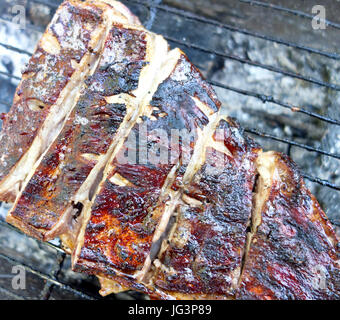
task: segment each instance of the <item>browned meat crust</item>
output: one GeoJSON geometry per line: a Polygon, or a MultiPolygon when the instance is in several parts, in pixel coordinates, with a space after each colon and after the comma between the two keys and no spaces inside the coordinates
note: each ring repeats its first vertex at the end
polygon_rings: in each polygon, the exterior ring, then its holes
{"type": "Polygon", "coordinates": [[[255,178],[255,161],[257,156],[258,148],[253,142],[241,134],[237,125],[229,119],[220,121],[214,136],[215,145],[206,149],[206,161],[189,185],[184,187],[182,201],[177,207],[176,216],[177,220],[170,237],[164,243],[164,247],[155,264],[155,274],[152,280],[156,287],[176,296],[200,296],[204,298],[211,297],[228,297],[232,296],[240,275],[243,252],[246,240],[246,229],[251,216],[252,204],[252,194],[255,178]],[[218,138],[216,132],[220,133],[218,138]]]}
{"type": "Polygon", "coordinates": [[[69,206],[81,186],[88,177],[102,155],[106,154],[126,114],[126,107],[124,103],[108,103],[105,98],[124,93],[129,94],[137,88],[141,70],[147,64],[145,32],[137,30],[130,30],[119,25],[112,28],[107,38],[101,58],[96,72],[85,81],[86,85],[84,91],[66,123],[61,133],[45,155],[39,166],[14,205],[7,220],[21,228],[25,225],[29,225],[29,230],[36,229],[31,235],[47,240],[55,237],[63,232],[70,219],[67,215],[69,206]],[[117,55],[125,56],[123,61],[117,63],[117,55]],[[135,50],[131,50],[131,43],[134,43],[135,50]]]}
{"type": "Polygon", "coordinates": [[[176,177],[184,173],[187,166],[184,158],[190,159],[193,152],[193,147],[197,142],[199,133],[209,122],[209,117],[200,109],[200,105],[192,98],[195,97],[210,110],[212,114],[218,110],[215,97],[208,85],[203,82],[199,73],[191,64],[184,55],[180,54],[178,61],[168,77],[159,86],[150,103],[151,108],[148,115],[142,117],[143,121],[135,125],[126,141],[133,141],[132,137],[139,137],[138,145],[134,149],[130,147],[129,152],[137,150],[136,164],[119,162],[125,151],[124,146],[113,162],[109,174],[104,180],[92,206],[89,219],[87,223],[83,239],[78,239],[79,246],[74,258],[74,269],[107,275],[124,274],[133,278],[142,278],[149,267],[144,267],[151,252],[155,234],[160,226],[161,218],[175,195],[166,186],[170,187],[176,177]],[[167,160],[175,146],[168,142],[171,134],[170,129],[185,130],[192,133],[191,143],[180,144],[178,158],[171,162],[167,160]],[[166,154],[165,164],[159,158],[155,163],[151,158],[156,155],[158,148],[162,149],[161,153],[166,154]],[[112,179],[118,177],[122,177],[126,185],[120,185],[112,179]],[[142,157],[141,150],[145,145],[148,158],[142,157]],[[168,137],[161,141],[159,129],[168,137]],[[145,130],[146,137],[141,130],[145,130]]]}
{"type": "Polygon", "coordinates": [[[104,30],[101,26],[103,22],[103,6],[69,0],[62,4],[37,47],[23,73],[23,78],[16,91],[12,108],[5,117],[0,137],[0,196],[2,201],[13,201],[19,187],[34,163],[45,150],[54,134],[52,127],[44,129],[49,115],[59,113],[52,125],[58,129],[58,124],[69,111],[73,103],[66,103],[61,107],[60,103],[64,100],[64,96],[78,86],[80,74],[75,69],[85,67],[89,70],[87,65],[91,60],[89,50],[98,43],[104,30]],[[31,148],[31,154],[25,156],[31,148]],[[33,145],[34,140],[40,141],[33,145]]]}
{"type": "Polygon", "coordinates": [[[10,200],[19,192],[15,205],[7,220],[29,234],[44,240],[60,235],[67,253],[72,253],[73,270],[95,274],[101,279],[103,295],[128,289],[138,290],[159,299],[340,299],[339,241],[316,200],[307,189],[294,163],[286,156],[272,152],[264,153],[233,120],[218,114],[220,103],[212,89],[180,50],[169,51],[166,40],[145,30],[125,6],[112,0],[86,1],[68,0],[61,6],[32,57],[17,91],[11,111],[6,118],[0,148],[0,198],[10,200]],[[130,157],[126,163],[126,152],[130,157]]]}
{"type": "Polygon", "coordinates": [[[0,201],[13,202],[23,183],[33,167],[39,163],[39,158],[49,147],[59,133],[65,120],[71,111],[82,87],[85,78],[94,71],[106,34],[114,20],[119,23],[133,23],[138,26],[140,22],[124,5],[112,0],[85,1],[67,0],[59,8],[39,43],[34,53],[23,72],[22,80],[17,89],[10,112],[5,116],[0,137],[0,201]]]}
{"type": "Polygon", "coordinates": [[[268,188],[267,197],[263,203],[255,232],[252,238],[249,251],[246,260],[240,286],[236,298],[243,299],[340,299],[339,243],[324,213],[315,199],[307,189],[301,176],[296,166],[287,156],[277,153],[271,153],[267,156],[272,157],[272,166],[268,168],[269,175],[264,188],[268,188]]]}

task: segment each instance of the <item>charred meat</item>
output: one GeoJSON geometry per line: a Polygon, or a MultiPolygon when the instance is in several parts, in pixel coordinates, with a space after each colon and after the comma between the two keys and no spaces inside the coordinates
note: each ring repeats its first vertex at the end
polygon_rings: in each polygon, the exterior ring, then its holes
{"type": "Polygon", "coordinates": [[[287,156],[274,152],[263,152],[260,146],[247,136],[234,120],[220,114],[220,103],[213,90],[180,49],[170,50],[164,38],[146,30],[124,5],[112,0],[84,1],[67,0],[58,9],[29,62],[16,92],[11,110],[5,117],[0,139],[0,199],[14,204],[6,220],[28,234],[44,241],[60,237],[66,252],[72,255],[73,270],[99,276],[102,295],[133,289],[143,292],[157,299],[340,299],[339,240],[315,198],[306,187],[297,167],[287,156]]]}

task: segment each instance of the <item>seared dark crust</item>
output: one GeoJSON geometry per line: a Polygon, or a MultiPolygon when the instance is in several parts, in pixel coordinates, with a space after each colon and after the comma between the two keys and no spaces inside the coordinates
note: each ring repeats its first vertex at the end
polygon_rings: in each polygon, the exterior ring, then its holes
{"type": "MultiPolygon", "coordinates": [[[[154,234],[168,201],[161,192],[163,186],[175,164],[182,163],[181,169],[176,172],[177,177],[184,174],[188,161],[191,157],[197,137],[197,127],[203,128],[209,121],[206,115],[200,110],[191,97],[196,97],[210,106],[213,111],[218,110],[219,104],[215,105],[215,96],[210,88],[203,81],[198,73],[183,54],[169,77],[160,84],[150,103],[153,108],[152,115],[142,117],[142,125],[136,124],[130,133],[130,137],[137,137],[138,142],[135,147],[137,151],[136,164],[122,163],[117,158],[112,162],[113,168],[97,196],[92,207],[91,217],[87,225],[82,249],[76,263],[75,268],[84,267],[89,262],[93,262],[98,273],[111,275],[108,270],[118,270],[123,273],[132,275],[143,268],[146,258],[150,253],[154,234]],[[192,134],[190,143],[183,144],[181,139],[179,150],[174,150],[175,146],[170,143],[170,129],[185,130],[192,134]],[[152,162],[150,155],[156,156],[159,146],[169,157],[164,164],[152,162]],[[108,180],[117,173],[130,183],[125,186],[119,186],[108,180]],[[146,147],[149,158],[144,162],[140,145],[146,147]],[[158,129],[168,136],[165,142],[161,139],[158,129]],[[177,154],[176,158],[170,161],[170,154],[177,154]],[[140,130],[146,130],[147,136],[140,130]]],[[[121,148],[120,157],[124,154],[125,149],[121,148]]],[[[131,144],[129,151],[133,151],[131,144]]]]}
{"type": "Polygon", "coordinates": [[[340,299],[339,245],[335,235],[324,213],[315,199],[307,189],[303,180],[296,166],[287,156],[276,153],[276,172],[269,192],[269,196],[262,210],[262,220],[253,238],[245,265],[241,283],[236,298],[241,299],[340,299]]]}
{"type": "Polygon", "coordinates": [[[340,299],[340,244],[331,226],[313,195],[308,191],[296,166],[288,157],[277,153],[263,153],[233,120],[223,117],[216,128],[220,103],[212,89],[203,79],[200,73],[177,48],[165,57],[166,42],[145,30],[127,8],[112,0],[82,2],[69,0],[61,6],[29,62],[15,96],[13,106],[4,120],[4,128],[0,136],[0,200],[13,201],[16,193],[25,186],[7,220],[28,234],[44,241],[61,234],[67,253],[73,253],[73,270],[96,275],[104,279],[102,294],[129,289],[143,292],[155,299],[340,299]],[[129,144],[129,152],[139,151],[133,163],[124,163],[126,149],[117,150],[129,132],[126,144],[137,137],[137,144],[133,147],[129,144]],[[168,74],[171,66],[172,72],[158,87],[150,102],[146,101],[152,94],[159,79],[168,74]],[[84,205],[83,214],[68,223],[80,203],[84,205]],[[47,151],[28,184],[23,179],[34,172],[39,156],[47,151]],[[110,33],[102,51],[102,40],[112,22],[117,23],[110,33]],[[171,140],[174,128],[179,136],[179,147],[171,140]],[[157,156],[166,152],[165,163],[157,161],[157,156]],[[85,88],[75,104],[77,88],[85,88]],[[58,115],[55,128],[51,128],[51,119],[58,115]],[[97,71],[85,80],[85,75],[91,74],[98,61],[97,71]],[[150,157],[145,161],[143,147],[150,157]],[[157,65],[161,76],[155,76],[157,65]],[[33,154],[32,161],[25,161],[33,154]],[[189,140],[184,134],[189,132],[189,140]]]}
{"type": "Polygon", "coordinates": [[[90,90],[98,91],[104,96],[109,96],[121,93],[128,93],[137,88],[141,70],[148,63],[145,59],[146,55],[146,33],[143,31],[128,29],[119,24],[117,24],[111,29],[109,37],[106,42],[103,51],[99,67],[93,76],[91,76],[86,80],[86,84],[89,86],[90,90]]]}
{"type": "MultiPolygon", "coordinates": [[[[205,125],[208,120],[203,120],[202,113],[192,101],[190,97],[196,97],[205,104],[209,106],[216,113],[220,108],[221,104],[211,86],[206,82],[198,69],[190,62],[185,54],[182,54],[172,75],[172,76],[162,83],[160,85],[151,102],[151,106],[166,108],[161,104],[166,104],[168,108],[171,106],[179,105],[185,107],[186,113],[182,114],[186,117],[185,121],[195,121],[189,117],[197,116],[196,121],[202,121],[202,122],[199,126],[205,125]]],[[[173,114],[180,113],[181,109],[174,109],[173,114]]],[[[175,125],[172,127],[181,129],[184,125],[175,125]]]]}
{"type": "MultiPolygon", "coordinates": [[[[222,130],[223,136],[218,136],[232,154],[230,155],[223,154],[212,148],[206,148],[206,160],[202,168],[198,171],[190,185],[184,188],[184,196],[200,201],[196,204],[186,204],[187,198],[183,198],[183,202],[177,207],[177,225],[166,249],[159,258],[161,266],[157,266],[156,274],[153,280],[155,285],[169,294],[207,294],[229,296],[233,293],[240,272],[243,252],[246,238],[246,229],[250,218],[252,206],[252,193],[255,177],[255,166],[254,162],[257,156],[257,147],[252,141],[241,134],[238,127],[228,118],[229,122],[222,120],[216,130],[222,130]]],[[[215,140],[219,139],[215,134],[215,140]]]]}
{"type": "MultiPolygon", "coordinates": [[[[68,1],[63,3],[58,11],[58,15],[49,28],[50,32],[54,32],[57,26],[60,51],[56,54],[46,52],[43,48],[41,41],[23,73],[23,79],[17,89],[13,104],[8,114],[5,116],[0,137],[0,153],[2,156],[0,163],[0,181],[7,176],[15,165],[27,151],[31,145],[48,114],[64,88],[69,81],[75,70],[72,66],[72,60],[79,61],[89,49],[88,45],[91,39],[91,35],[102,22],[102,10],[93,5],[87,5],[72,1],[68,1]],[[73,32],[80,30],[79,34],[73,40],[73,32]],[[82,27],[78,29],[74,28],[75,24],[82,27]],[[87,28],[83,27],[86,23],[87,28]]],[[[6,201],[5,195],[1,198],[6,201]]]]}
{"type": "Polygon", "coordinates": [[[45,156],[23,192],[14,209],[11,213],[12,217],[19,219],[23,223],[40,230],[41,233],[53,229],[69,206],[70,202],[86,179],[97,162],[95,156],[100,156],[107,152],[116,133],[126,114],[125,104],[110,104],[105,100],[105,96],[121,93],[129,93],[137,88],[139,75],[145,62],[146,48],[145,35],[143,31],[125,29],[120,26],[114,26],[106,42],[103,54],[97,70],[86,82],[88,86],[70,116],[62,131],[45,156]],[[117,51],[117,45],[120,52],[122,47],[127,49],[120,53],[124,55],[124,60],[117,66],[116,60],[112,60],[112,54],[117,51]],[[104,74],[108,75],[106,79],[110,78],[110,81],[101,82],[95,81],[104,74]],[[136,44],[136,50],[131,50],[131,41],[136,44]],[[95,157],[87,159],[87,155],[95,157]]]}
{"type": "Polygon", "coordinates": [[[98,24],[102,23],[102,10],[94,4],[88,3],[85,8],[82,6],[75,5],[70,2],[66,2],[61,5],[64,6],[59,16],[55,19],[53,24],[49,26],[49,28],[60,44],[61,50],[61,54],[64,54],[74,59],[79,63],[85,53],[88,49],[92,50],[94,48],[89,48],[88,45],[91,38],[91,33],[98,24]],[[78,26],[83,27],[78,29],[78,26]]]}
{"type": "Polygon", "coordinates": [[[123,287],[132,290],[138,291],[146,294],[157,299],[163,299],[165,300],[171,298],[171,297],[162,292],[159,292],[157,289],[149,287],[143,284],[138,282],[131,276],[127,274],[123,274],[117,273],[117,269],[111,267],[105,262],[97,261],[93,262],[88,260],[84,260],[81,265],[75,265],[74,271],[86,273],[88,274],[100,276],[114,281],[123,287]],[[101,273],[97,270],[102,270],[102,273],[101,273]]]}

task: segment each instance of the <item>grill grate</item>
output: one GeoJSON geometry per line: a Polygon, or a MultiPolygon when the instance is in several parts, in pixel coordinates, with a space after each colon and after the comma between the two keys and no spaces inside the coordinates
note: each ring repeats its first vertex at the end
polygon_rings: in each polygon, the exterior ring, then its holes
{"type": "MultiPolygon", "coordinates": [[[[340,60],[340,54],[321,50],[280,39],[217,21],[186,11],[162,4],[159,0],[146,2],[139,0],[129,0],[126,2],[147,8],[150,17],[146,24],[149,29],[158,10],[170,15],[179,16],[193,22],[198,22],[241,34],[297,49],[310,54],[316,54],[332,60],[340,60]]],[[[55,251],[57,255],[57,263],[47,275],[1,252],[0,257],[8,262],[22,265],[31,273],[46,281],[45,285],[40,292],[39,299],[49,299],[54,288],[58,287],[69,292],[82,299],[97,299],[99,296],[91,295],[75,288],[70,285],[59,280],[59,276],[66,258],[65,252],[58,245],[48,242],[43,245],[55,251]]],[[[331,90],[340,91],[340,86],[336,84],[275,67],[238,56],[211,49],[173,37],[166,37],[167,40],[178,45],[225,59],[228,59],[267,70],[289,77],[301,80],[331,90]]],[[[278,107],[288,109],[293,112],[300,113],[332,125],[339,126],[340,120],[325,116],[265,94],[227,85],[227,84],[208,79],[209,83],[216,87],[242,95],[252,97],[265,104],[270,103],[278,107]]],[[[339,160],[340,154],[334,153],[275,135],[252,128],[245,128],[246,132],[286,144],[288,155],[292,146],[339,160]]],[[[263,7],[282,12],[288,13],[306,19],[313,19],[311,15],[298,11],[265,2],[248,0],[239,0],[239,2],[250,5],[263,7]]],[[[340,191],[340,186],[321,178],[302,173],[305,178],[314,183],[340,191]]],[[[31,52],[0,42],[0,46],[17,53],[31,56],[31,52]]],[[[60,5],[45,0],[26,0],[30,3],[34,3],[48,6],[53,11],[60,5]]],[[[0,286],[0,291],[15,299],[26,299],[24,297],[9,291],[4,287],[0,286]]],[[[19,233],[24,233],[0,219],[0,226],[19,233]]],[[[26,23],[26,29],[43,33],[44,29],[32,24],[26,23]]],[[[8,72],[0,71],[0,75],[9,79],[21,80],[20,78],[8,72]]],[[[340,24],[325,20],[326,25],[340,30],[340,24]]],[[[0,104],[10,107],[10,103],[0,99],[0,104]]],[[[0,16],[0,20],[11,21],[6,17],[0,16]]],[[[335,225],[340,226],[340,222],[330,220],[335,225]]]]}
{"type": "MultiPolygon", "coordinates": [[[[296,15],[296,16],[309,19],[313,19],[315,17],[311,15],[304,12],[283,7],[282,6],[264,2],[252,0],[239,0],[239,1],[250,5],[254,5],[272,9],[278,11],[285,12],[296,15]]],[[[325,23],[327,26],[331,26],[335,28],[340,29],[340,24],[335,23],[326,19],[325,18],[325,23]]]]}

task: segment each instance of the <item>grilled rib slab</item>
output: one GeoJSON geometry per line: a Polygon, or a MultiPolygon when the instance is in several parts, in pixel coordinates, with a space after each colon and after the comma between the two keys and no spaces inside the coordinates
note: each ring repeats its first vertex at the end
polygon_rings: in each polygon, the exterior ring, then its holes
{"type": "Polygon", "coordinates": [[[6,117],[1,135],[0,182],[0,198],[9,201],[17,200],[7,220],[33,236],[45,240],[60,236],[67,252],[72,254],[73,270],[98,275],[104,295],[129,289],[138,290],[160,299],[339,299],[339,241],[316,200],[307,189],[295,165],[288,157],[272,152],[264,153],[233,120],[219,114],[220,103],[212,89],[203,79],[199,72],[179,49],[170,50],[164,39],[145,30],[125,6],[115,1],[82,1],[68,0],[61,5],[33,55],[18,87],[10,113],[6,117]]]}
{"type": "Polygon", "coordinates": [[[92,183],[105,165],[108,157],[109,150],[113,149],[125,133],[127,124],[136,112],[134,100],[142,94],[138,89],[138,83],[143,68],[150,68],[150,61],[153,57],[153,46],[154,36],[146,34],[142,28],[127,28],[122,25],[114,25],[108,34],[101,57],[95,72],[86,79],[83,91],[61,132],[44,157],[31,178],[18,196],[14,205],[6,220],[20,227],[33,236],[46,240],[54,238],[64,232],[68,225],[74,212],[71,203],[77,204],[79,201],[88,199],[92,183]],[[131,43],[133,43],[135,50],[131,50],[131,43]]]}
{"type": "Polygon", "coordinates": [[[57,11],[52,21],[44,34],[23,73],[22,79],[15,93],[13,104],[9,112],[5,117],[0,137],[0,199],[7,202],[13,202],[24,180],[38,159],[54,139],[58,133],[66,116],[74,106],[74,102],[82,85],[84,77],[91,72],[97,59],[97,52],[102,44],[109,6],[102,2],[83,2],[70,0],[63,3],[57,11]]]}
{"type": "Polygon", "coordinates": [[[141,282],[150,267],[153,249],[157,246],[158,237],[163,233],[163,229],[167,224],[166,217],[170,218],[172,207],[172,202],[176,197],[178,193],[176,186],[178,179],[185,178],[184,174],[193,155],[193,146],[203,140],[203,132],[218,109],[219,105],[210,87],[202,81],[200,73],[195,70],[182,52],[176,50],[169,53],[171,63],[163,66],[164,74],[170,72],[158,87],[139,122],[133,127],[127,140],[135,142],[135,137],[140,137],[138,144],[129,148],[129,152],[136,153],[125,163],[121,160],[125,151],[124,146],[114,159],[108,169],[108,174],[101,184],[92,206],[87,207],[89,211],[84,213],[84,223],[83,230],[77,240],[77,246],[73,258],[73,265],[75,269],[92,273],[96,273],[110,277],[118,275],[132,281],[137,280],[141,282]],[[169,162],[169,157],[175,153],[177,145],[169,143],[171,130],[191,132],[192,136],[189,143],[179,143],[177,157],[169,162]],[[210,109],[210,114],[206,115],[200,108],[201,104],[205,105],[204,111],[210,109]],[[142,157],[141,148],[146,147],[146,158],[142,157]],[[166,158],[156,157],[158,149],[166,158]],[[169,95],[169,89],[176,94],[169,95]]]}
{"type": "Polygon", "coordinates": [[[270,152],[260,156],[258,160],[260,179],[253,220],[252,234],[250,235],[248,251],[238,291],[236,297],[242,299],[339,299],[340,295],[339,244],[330,224],[315,198],[307,189],[296,165],[286,155],[270,152]]]}
{"type": "Polygon", "coordinates": [[[227,298],[232,296],[238,282],[246,239],[246,229],[249,224],[252,208],[252,194],[255,178],[255,162],[259,148],[254,142],[240,133],[239,128],[232,120],[228,119],[221,119],[205,151],[201,156],[205,158],[203,165],[198,171],[189,185],[184,186],[181,200],[178,204],[175,215],[176,221],[169,238],[164,241],[162,250],[154,264],[154,273],[152,281],[156,287],[160,288],[176,298],[227,298]]]}

